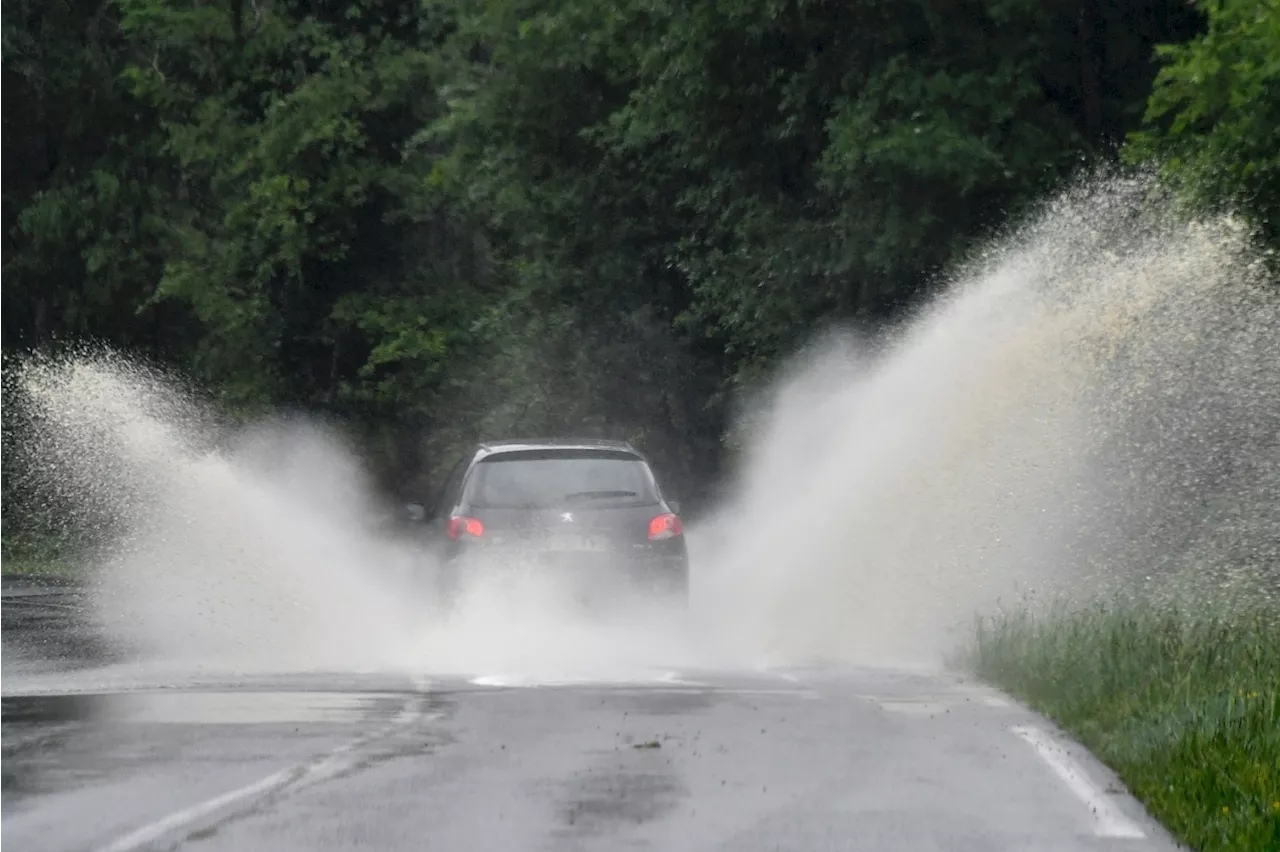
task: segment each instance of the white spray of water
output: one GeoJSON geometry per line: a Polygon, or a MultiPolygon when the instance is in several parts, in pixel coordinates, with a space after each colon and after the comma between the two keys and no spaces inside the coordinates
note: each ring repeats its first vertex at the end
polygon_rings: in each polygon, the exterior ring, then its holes
{"type": "Polygon", "coordinates": [[[739,498],[722,513],[715,554],[717,632],[737,647],[786,659],[908,661],[935,660],[970,627],[974,613],[1025,595],[1076,599],[1113,592],[1154,570],[1150,582],[1170,592],[1194,570],[1229,583],[1275,565],[1280,552],[1280,432],[1280,298],[1236,221],[1181,221],[1145,181],[1112,181],[1075,188],[961,274],[948,298],[933,306],[873,361],[843,340],[825,346],[780,387],[750,443],[739,498]],[[1250,519],[1253,527],[1228,529],[1216,507],[1250,519]],[[1218,535],[1218,544],[1188,563],[1194,545],[1218,535]]]}
{"type": "Polygon", "coordinates": [[[41,457],[64,492],[76,489],[79,504],[96,514],[111,516],[116,528],[99,554],[92,581],[96,614],[109,634],[146,659],[159,659],[175,668],[245,671],[357,668],[383,666],[403,643],[417,613],[387,580],[408,569],[412,553],[376,534],[367,482],[355,459],[332,432],[304,422],[271,422],[240,433],[226,446],[215,446],[208,414],[177,385],[113,356],[45,362],[28,371],[24,382],[39,412],[41,457]]]}
{"type": "Polygon", "coordinates": [[[694,600],[687,614],[625,603],[594,619],[569,605],[566,591],[528,573],[475,584],[452,613],[440,613],[407,578],[423,566],[410,545],[378,529],[368,485],[351,453],[329,431],[293,421],[264,426],[221,448],[207,445],[207,412],[165,383],[114,359],[72,359],[30,370],[24,383],[44,415],[47,463],[98,504],[120,494],[119,532],[101,567],[97,607],[107,627],[153,656],[192,666],[277,670],[387,668],[536,680],[626,678],[688,669],[829,661],[893,665],[935,663],[977,611],[1028,591],[1090,594],[1147,571],[1171,577],[1170,559],[1195,552],[1198,565],[1255,571],[1277,559],[1280,398],[1280,307],[1246,236],[1231,219],[1182,221],[1141,180],[1088,183],[1064,195],[961,272],[949,294],[877,351],[847,335],[824,341],[783,373],[764,409],[752,414],[736,496],[691,536],[694,600]]]}

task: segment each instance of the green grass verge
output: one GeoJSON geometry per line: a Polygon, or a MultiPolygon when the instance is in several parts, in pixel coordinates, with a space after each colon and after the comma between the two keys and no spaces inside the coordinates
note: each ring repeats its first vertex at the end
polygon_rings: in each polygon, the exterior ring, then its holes
{"type": "Polygon", "coordinates": [[[1218,612],[1190,611],[1167,606],[1122,604],[1040,615],[1005,614],[979,622],[968,660],[976,674],[1051,718],[1117,772],[1129,789],[1180,841],[1202,852],[1275,852],[1280,849],[1280,605],[1258,602],[1218,612]]]}

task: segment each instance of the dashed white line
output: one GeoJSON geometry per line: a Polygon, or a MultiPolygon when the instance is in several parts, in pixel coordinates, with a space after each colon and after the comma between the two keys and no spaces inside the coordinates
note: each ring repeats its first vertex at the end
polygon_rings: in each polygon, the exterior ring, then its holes
{"type": "Polygon", "coordinates": [[[139,828],[100,848],[97,852],[135,852],[165,837],[194,829],[201,821],[218,814],[228,817],[235,815],[237,805],[252,803],[267,795],[286,789],[297,789],[315,784],[336,776],[356,766],[360,758],[353,753],[360,747],[386,737],[397,729],[423,718],[424,712],[421,696],[414,696],[390,723],[375,731],[350,741],[310,761],[292,766],[244,786],[175,812],[139,828]]]}
{"type": "Polygon", "coordinates": [[[1100,836],[1126,838],[1143,838],[1147,835],[1139,826],[1118,810],[1107,800],[1107,793],[1097,787],[1078,764],[1066,754],[1061,745],[1042,730],[1031,726],[1015,726],[1012,731],[1031,745],[1039,756],[1064,782],[1071,791],[1092,811],[1095,818],[1094,833],[1100,836]]]}

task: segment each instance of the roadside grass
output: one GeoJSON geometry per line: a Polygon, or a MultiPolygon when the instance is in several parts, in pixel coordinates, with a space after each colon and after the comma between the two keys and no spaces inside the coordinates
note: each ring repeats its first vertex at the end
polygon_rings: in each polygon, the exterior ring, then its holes
{"type": "Polygon", "coordinates": [[[1060,609],[1037,615],[1025,610],[979,620],[965,660],[980,678],[1003,689],[1056,722],[1117,772],[1131,792],[1182,842],[1201,852],[1275,852],[1280,849],[1280,604],[1261,595],[1243,605],[1191,608],[1152,603],[1118,602],[1080,610],[1060,609]]]}

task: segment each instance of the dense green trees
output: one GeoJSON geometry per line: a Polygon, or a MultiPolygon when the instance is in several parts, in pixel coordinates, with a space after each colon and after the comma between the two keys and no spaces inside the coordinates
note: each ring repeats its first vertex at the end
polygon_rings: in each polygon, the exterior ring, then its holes
{"type": "Polygon", "coordinates": [[[1188,42],[1162,46],[1159,51],[1163,63],[1145,113],[1150,128],[1136,133],[1125,158],[1135,163],[1154,156],[1164,163],[1166,172],[1193,193],[1198,204],[1230,205],[1246,212],[1272,244],[1280,244],[1280,0],[1212,0],[1202,4],[1208,16],[1207,32],[1188,42]]]}
{"type": "Polygon", "coordinates": [[[281,405],[324,409],[364,432],[391,485],[413,487],[461,442],[482,434],[593,431],[630,437],[651,448],[685,493],[715,472],[728,390],[763,371],[826,322],[893,318],[930,290],[937,273],[982,235],[1090,160],[1112,158],[1133,131],[1132,158],[1162,156],[1200,191],[1243,198],[1275,237],[1278,19],[1275,2],[1213,2],[1198,11],[1177,0],[978,0],[901,2],[794,0],[564,0],[369,0],[341,4],[286,0],[4,0],[4,349],[11,351],[89,336],[155,355],[199,376],[238,408],[281,405]]]}

